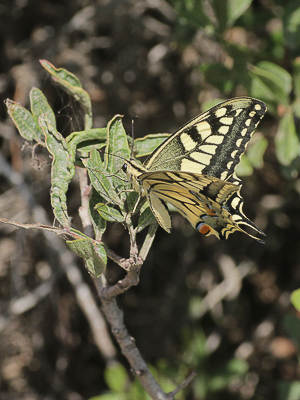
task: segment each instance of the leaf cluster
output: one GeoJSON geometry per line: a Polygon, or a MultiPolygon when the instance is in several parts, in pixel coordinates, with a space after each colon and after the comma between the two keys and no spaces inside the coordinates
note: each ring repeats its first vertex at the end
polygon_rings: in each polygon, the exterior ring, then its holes
{"type": "MultiPolygon", "coordinates": [[[[220,54],[212,60],[202,62],[193,67],[200,71],[206,84],[212,89],[218,89],[221,98],[234,96],[238,92],[245,91],[251,96],[266,102],[269,111],[277,123],[275,138],[275,152],[284,174],[290,178],[297,175],[300,162],[299,118],[300,114],[300,63],[299,59],[300,43],[300,8],[299,1],[293,0],[286,3],[279,1],[273,1],[267,4],[258,4],[251,0],[228,0],[207,2],[203,0],[169,0],[178,14],[176,30],[177,41],[184,47],[190,46],[193,41],[197,47],[196,37],[199,33],[213,40],[220,54]]],[[[251,175],[254,168],[260,168],[263,164],[263,156],[267,147],[267,139],[259,135],[254,142],[250,143],[251,151],[243,159],[237,170],[239,175],[251,175]]],[[[205,109],[209,104],[204,104],[205,109]]]]}
{"type": "MultiPolygon", "coordinates": [[[[92,115],[90,98],[75,75],[62,68],[56,68],[46,60],[42,60],[41,65],[51,74],[52,78],[80,103],[85,115],[85,127],[83,131],[73,132],[65,138],[56,128],[56,122],[54,113],[42,91],[34,87],[30,92],[30,111],[14,101],[7,99],[6,104],[9,114],[20,134],[26,141],[35,142],[33,152],[37,145],[45,146],[52,158],[51,173],[51,202],[55,218],[72,239],[67,241],[68,246],[79,256],[83,258],[90,272],[98,276],[103,272],[107,262],[107,249],[102,240],[108,222],[116,222],[123,223],[128,229],[132,228],[131,216],[133,212],[140,212],[138,223],[134,230],[136,234],[151,224],[155,224],[155,219],[148,206],[142,202],[138,205],[139,199],[137,193],[132,192],[130,184],[122,170],[123,162],[131,157],[128,138],[122,124],[122,116],[118,115],[113,118],[105,128],[92,129],[92,115]],[[93,226],[95,239],[89,237],[71,227],[67,204],[67,191],[76,171],[75,167],[86,168],[91,184],[89,200],[89,216],[93,226]]],[[[135,141],[135,145],[140,156],[146,156],[165,139],[166,135],[150,135],[135,141]]]]}

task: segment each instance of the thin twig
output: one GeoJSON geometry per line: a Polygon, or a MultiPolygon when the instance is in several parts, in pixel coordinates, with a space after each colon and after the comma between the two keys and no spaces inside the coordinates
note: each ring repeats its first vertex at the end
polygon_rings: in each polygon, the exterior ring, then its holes
{"type": "Polygon", "coordinates": [[[111,327],[113,333],[124,355],[130,363],[132,370],[139,380],[144,388],[153,400],[169,400],[169,398],[163,391],[149,370],[149,369],[141,354],[136,346],[133,338],[129,334],[124,324],[123,313],[118,306],[115,298],[105,299],[102,296],[104,287],[100,277],[97,281],[97,289],[99,294],[102,299],[102,309],[111,327]]]}
{"type": "Polygon", "coordinates": [[[184,388],[189,385],[191,381],[195,378],[197,374],[196,371],[192,371],[188,377],[174,390],[173,391],[168,393],[167,396],[167,397],[169,400],[173,400],[176,394],[178,393],[184,388]]]}
{"type": "Polygon", "coordinates": [[[141,267],[142,264],[137,263],[139,264],[133,264],[131,268],[129,268],[128,272],[124,279],[118,281],[115,285],[111,286],[108,285],[104,286],[101,294],[101,298],[105,300],[107,300],[110,298],[114,297],[123,293],[129,289],[129,288],[138,284],[139,282],[139,274],[141,267]]]}
{"type": "MultiPolygon", "coordinates": [[[[150,225],[149,229],[139,254],[136,258],[136,262],[133,262],[133,259],[126,260],[124,259],[120,260],[124,269],[125,264],[126,266],[127,274],[124,279],[118,281],[115,285],[111,286],[105,285],[100,296],[104,299],[108,299],[114,297],[123,293],[133,286],[137,285],[139,282],[139,276],[142,265],[147,256],[153,242],[157,228],[157,223],[150,225]]],[[[135,247],[135,242],[133,244],[135,247]]]]}
{"type": "Polygon", "coordinates": [[[129,270],[131,263],[130,259],[126,259],[117,255],[115,252],[110,249],[106,247],[105,246],[106,253],[109,258],[119,266],[127,271],[129,270]]]}
{"type": "MultiPolygon", "coordinates": [[[[43,224],[39,222],[38,223],[28,224],[18,222],[6,219],[7,218],[0,217],[0,222],[20,228],[27,229],[40,229],[46,231],[52,232],[61,237],[69,236],[74,239],[82,238],[74,231],[70,230],[59,227],[43,224]]],[[[106,247],[105,248],[108,257],[118,265],[127,271],[130,269],[131,261],[122,257],[118,256],[115,252],[106,247]]],[[[95,241],[96,243],[100,243],[96,240],[95,241]]]]}
{"type": "Polygon", "coordinates": [[[39,222],[38,223],[30,224],[21,223],[19,222],[6,219],[7,218],[0,217],[0,222],[18,227],[18,228],[29,229],[41,229],[47,231],[49,231],[55,233],[60,236],[64,235],[69,233],[71,235],[69,232],[62,228],[43,224],[39,222]]]}

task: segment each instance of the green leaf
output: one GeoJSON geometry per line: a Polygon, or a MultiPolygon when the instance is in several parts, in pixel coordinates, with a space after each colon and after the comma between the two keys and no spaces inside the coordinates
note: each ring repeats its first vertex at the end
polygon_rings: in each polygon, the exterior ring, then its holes
{"type": "Polygon", "coordinates": [[[103,245],[99,243],[97,243],[93,240],[89,238],[82,238],[84,239],[79,239],[71,241],[66,241],[67,245],[73,251],[80,257],[84,259],[88,270],[95,276],[100,276],[104,272],[106,265],[107,261],[107,257],[105,249],[103,245]]]}
{"type": "Polygon", "coordinates": [[[76,229],[72,228],[69,228],[68,231],[73,237],[75,239],[83,238],[84,239],[91,239],[91,238],[80,231],[76,229]]]}
{"type": "Polygon", "coordinates": [[[73,152],[75,153],[76,149],[84,152],[90,151],[95,148],[100,149],[105,146],[107,138],[107,128],[97,128],[84,131],[74,132],[67,137],[66,140],[73,152]]]}
{"type": "MultiPolygon", "coordinates": [[[[112,180],[114,187],[118,189],[119,192],[131,189],[130,185],[126,180],[126,174],[122,170],[122,166],[126,160],[130,159],[130,151],[127,138],[126,133],[123,127],[122,120],[121,116],[116,115],[108,124],[108,132],[107,145],[105,150],[104,161],[104,165],[109,174],[113,175],[112,180]]],[[[123,202],[125,202],[126,198],[124,193],[120,195],[123,202]]]]}
{"type": "Polygon", "coordinates": [[[228,375],[234,377],[232,378],[236,378],[238,376],[244,376],[249,370],[249,363],[245,360],[236,358],[232,358],[234,359],[229,360],[226,366],[226,371],[228,375]]]}
{"type": "Polygon", "coordinates": [[[92,110],[90,97],[88,93],[83,89],[80,81],[75,75],[63,68],[55,68],[51,63],[46,60],[40,60],[41,65],[51,74],[54,80],[58,83],[70,94],[80,103],[85,113],[85,130],[89,130],[92,126],[92,110]]]}
{"type": "Polygon", "coordinates": [[[6,99],[5,104],[7,108],[9,114],[20,134],[25,140],[30,141],[34,140],[38,143],[44,142],[44,137],[43,132],[39,125],[36,122],[31,112],[26,109],[17,103],[9,99],[6,99]]]}
{"type": "Polygon", "coordinates": [[[142,211],[140,216],[138,222],[137,232],[139,232],[149,225],[156,222],[156,220],[151,210],[150,211],[150,207],[148,207],[142,211]]]}
{"type": "Polygon", "coordinates": [[[231,75],[230,76],[230,84],[224,85],[225,90],[227,95],[231,95],[231,93],[227,91],[231,87],[235,88],[239,85],[243,86],[249,90],[251,83],[251,78],[248,72],[248,67],[250,59],[250,53],[248,48],[244,46],[237,45],[229,42],[225,42],[224,49],[233,60],[233,65],[230,71],[231,75]],[[247,73],[244,72],[247,71],[247,73]]]}
{"type": "Polygon", "coordinates": [[[255,134],[247,150],[247,157],[250,162],[254,167],[259,169],[262,168],[264,164],[263,159],[264,154],[268,146],[268,142],[266,138],[258,134],[255,134]]]}
{"type": "Polygon", "coordinates": [[[177,12],[179,17],[178,20],[178,24],[184,26],[184,25],[198,29],[201,27],[205,27],[206,25],[210,24],[210,22],[204,11],[203,6],[203,0],[190,0],[186,1],[180,0],[171,0],[172,5],[177,12]]]}
{"type": "Polygon", "coordinates": [[[294,315],[292,314],[288,314],[284,317],[283,321],[284,327],[286,331],[289,335],[294,341],[297,345],[298,347],[300,344],[300,319],[294,315]]]}
{"type": "Polygon", "coordinates": [[[292,78],[290,74],[284,69],[273,63],[267,61],[263,61],[256,65],[258,66],[252,68],[251,72],[252,78],[253,76],[252,83],[251,93],[253,97],[259,98],[266,102],[272,102],[275,104],[272,108],[268,106],[272,111],[273,113],[276,112],[276,105],[281,104],[288,106],[289,102],[289,95],[292,89],[292,78]]]}
{"type": "Polygon", "coordinates": [[[237,166],[236,170],[236,174],[239,176],[248,176],[252,175],[253,171],[253,168],[247,156],[248,155],[243,155],[243,156],[240,161],[240,162],[237,166]]]}
{"type": "Polygon", "coordinates": [[[69,227],[69,220],[66,202],[66,193],[68,189],[68,186],[75,173],[74,160],[76,159],[71,156],[67,143],[60,133],[54,128],[46,115],[42,114],[39,118],[39,123],[44,133],[46,140],[46,146],[52,157],[51,180],[51,202],[56,219],[65,227],[69,227]]]}
{"type": "Polygon", "coordinates": [[[294,89],[295,99],[292,105],[292,108],[294,113],[296,117],[300,118],[300,59],[298,58],[296,58],[294,62],[294,71],[293,75],[294,89]]]}
{"type": "Polygon", "coordinates": [[[104,161],[105,167],[110,173],[116,173],[122,166],[126,160],[130,159],[130,151],[127,138],[126,133],[123,127],[122,121],[122,117],[120,115],[116,115],[108,124],[108,128],[107,133],[108,134],[107,141],[107,145],[105,153],[104,161]]]}
{"type": "Polygon", "coordinates": [[[298,156],[299,152],[299,140],[297,136],[296,131],[293,114],[289,108],[282,118],[279,124],[278,130],[275,138],[275,142],[276,154],[278,159],[280,163],[287,166],[298,156]]]}
{"type": "Polygon", "coordinates": [[[227,26],[232,26],[237,19],[244,14],[247,9],[248,9],[252,2],[252,0],[227,0],[227,7],[228,19],[227,26]]]}
{"type": "Polygon", "coordinates": [[[298,0],[294,0],[285,5],[284,10],[284,14],[282,20],[284,28],[284,32],[285,40],[287,44],[290,48],[295,50],[299,50],[300,42],[300,8],[298,0]]]}
{"type": "Polygon", "coordinates": [[[218,21],[218,25],[219,31],[223,32],[227,27],[232,26],[235,21],[246,11],[252,2],[252,0],[224,0],[222,1],[218,0],[214,0],[212,4],[215,15],[218,21]]]}
{"type": "Polygon", "coordinates": [[[136,192],[133,191],[128,193],[126,199],[128,210],[128,212],[132,212],[134,209],[136,205],[136,203],[139,198],[139,194],[136,192]]]}
{"type": "Polygon", "coordinates": [[[283,68],[278,65],[268,61],[263,61],[259,63],[258,62],[257,67],[262,69],[270,73],[271,74],[273,74],[273,78],[276,85],[287,95],[291,93],[292,87],[292,78],[289,72],[283,68]]]}
{"type": "Polygon", "coordinates": [[[30,92],[29,97],[30,99],[31,111],[36,123],[38,123],[38,119],[40,115],[45,114],[49,120],[52,126],[56,129],[56,120],[55,115],[46,98],[40,89],[33,87],[30,92]]]}
{"type": "Polygon", "coordinates": [[[125,368],[122,364],[118,363],[115,363],[105,368],[104,375],[107,386],[113,391],[122,393],[126,392],[126,389],[129,382],[129,380],[127,372],[125,368]]]}
{"type": "Polygon", "coordinates": [[[40,64],[53,76],[54,80],[61,84],[65,85],[69,87],[75,87],[82,88],[82,86],[80,80],[72,73],[63,68],[55,68],[53,64],[46,60],[40,60],[40,64]]]}
{"type": "Polygon", "coordinates": [[[127,195],[126,201],[127,205],[127,208],[128,212],[133,212],[134,210],[136,214],[137,213],[142,212],[146,203],[146,198],[145,196],[141,197],[138,193],[132,190],[127,195]],[[138,200],[138,204],[136,206],[136,204],[138,200]]]}
{"type": "Polygon", "coordinates": [[[217,20],[217,23],[218,31],[223,32],[226,28],[228,20],[227,4],[226,0],[221,1],[215,0],[212,3],[214,14],[217,20]]]}
{"type": "Polygon", "coordinates": [[[294,61],[294,72],[293,76],[294,86],[294,91],[296,99],[296,101],[298,100],[299,102],[300,98],[300,59],[298,58],[297,57],[294,61]]]}
{"type": "Polygon", "coordinates": [[[300,96],[299,98],[295,98],[297,99],[293,102],[292,107],[292,111],[295,116],[295,117],[300,118],[300,96]]]}
{"type": "Polygon", "coordinates": [[[277,386],[278,400],[299,400],[300,398],[300,382],[298,381],[289,381],[279,380],[281,381],[277,382],[277,386]]]}
{"type": "Polygon", "coordinates": [[[142,138],[135,139],[135,148],[137,149],[138,153],[137,152],[137,157],[141,157],[146,156],[150,154],[163,142],[171,135],[166,133],[164,134],[149,134],[142,138]]]}
{"type": "Polygon", "coordinates": [[[290,298],[291,300],[291,302],[298,312],[299,310],[300,312],[300,289],[296,289],[298,290],[293,291],[290,298]]]}
{"type": "Polygon", "coordinates": [[[90,400],[128,400],[128,398],[125,393],[120,393],[116,394],[115,392],[111,392],[109,393],[105,393],[98,396],[92,397],[88,399],[90,400]]]}
{"type": "Polygon", "coordinates": [[[82,159],[82,162],[87,169],[92,185],[101,196],[108,202],[120,205],[124,204],[123,203],[118,196],[118,193],[114,187],[112,178],[105,169],[99,153],[96,149],[92,149],[90,158],[86,159],[82,159]]]}
{"type": "Polygon", "coordinates": [[[232,91],[234,84],[234,78],[231,70],[227,68],[227,67],[220,63],[212,63],[208,64],[201,65],[200,70],[204,72],[205,79],[213,86],[220,90],[221,92],[228,93],[232,91]]]}
{"type": "Polygon", "coordinates": [[[95,209],[96,204],[101,203],[105,200],[98,194],[96,190],[92,187],[92,188],[89,200],[89,213],[93,227],[95,232],[95,236],[97,240],[101,240],[102,236],[104,233],[106,229],[106,220],[101,217],[101,216],[95,209]]]}
{"type": "Polygon", "coordinates": [[[225,388],[233,382],[236,381],[237,377],[243,378],[249,370],[249,365],[247,361],[240,359],[232,359],[224,366],[220,366],[214,373],[213,377],[209,381],[208,386],[211,391],[217,391],[221,390],[225,388]]]}
{"type": "Polygon", "coordinates": [[[95,207],[101,216],[103,218],[108,221],[113,222],[124,222],[124,218],[120,212],[114,208],[102,203],[98,203],[95,207]]]}
{"type": "Polygon", "coordinates": [[[109,393],[105,393],[98,396],[94,396],[90,398],[88,399],[90,400],[128,400],[128,398],[125,393],[120,393],[116,394],[115,392],[111,392],[109,393]]]}

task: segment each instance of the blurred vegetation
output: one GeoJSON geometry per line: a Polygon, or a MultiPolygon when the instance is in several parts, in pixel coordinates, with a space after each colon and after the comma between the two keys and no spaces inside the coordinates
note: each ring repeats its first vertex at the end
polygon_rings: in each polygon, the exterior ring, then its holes
{"type": "MultiPolygon", "coordinates": [[[[300,1],[189,0],[151,1],[98,1],[50,2],[44,0],[39,3],[7,1],[0,8],[1,54],[0,99],[9,97],[25,106],[31,86],[42,87],[58,115],[58,129],[65,134],[82,128],[82,113],[70,99],[57,92],[41,73],[37,60],[45,58],[76,73],[92,98],[95,128],[103,127],[116,114],[125,114],[125,126],[129,132],[130,116],[139,114],[136,130],[141,135],[157,132],[171,132],[195,115],[223,99],[244,95],[255,97],[265,102],[269,111],[251,142],[238,171],[244,182],[245,213],[267,234],[266,246],[262,246],[239,234],[222,243],[213,238],[203,238],[193,232],[182,218],[174,214],[172,235],[159,231],[148,261],[143,267],[140,284],[123,296],[121,302],[128,328],[164,389],[171,390],[183,381],[191,369],[197,370],[197,377],[177,398],[196,400],[241,399],[300,400],[299,369],[299,317],[290,302],[290,294],[300,286],[299,263],[300,226],[299,133],[300,103],[300,1]]],[[[1,332],[0,352],[1,398],[31,399],[46,395],[51,398],[135,399],[147,398],[137,382],[131,376],[126,361],[119,354],[119,363],[107,366],[92,342],[88,325],[74,298],[73,290],[63,276],[57,275],[57,263],[48,256],[47,245],[37,246],[42,240],[37,234],[14,233],[1,225],[1,262],[0,291],[3,314],[8,318],[1,332]],[[51,293],[34,308],[22,315],[9,314],[9,301],[33,290],[49,276],[55,276],[51,293]]],[[[7,127],[5,107],[0,112],[3,119],[1,149],[4,158],[23,175],[37,201],[51,213],[49,203],[49,170],[29,170],[30,152],[23,151],[23,160],[19,155],[20,144],[7,127]]],[[[1,186],[0,215],[27,221],[28,215],[24,198],[5,181],[1,186]]],[[[126,256],[127,242],[123,228],[112,223],[106,235],[107,244],[126,256]]],[[[79,193],[75,186],[68,191],[70,209],[78,210],[79,193]]],[[[122,277],[122,271],[109,263],[107,280],[113,283],[122,277]]],[[[92,286],[92,282],[82,267],[83,278],[92,286]]],[[[50,160],[41,153],[41,159],[46,165],[50,160]]],[[[297,291],[291,296],[297,308],[297,291]]]]}

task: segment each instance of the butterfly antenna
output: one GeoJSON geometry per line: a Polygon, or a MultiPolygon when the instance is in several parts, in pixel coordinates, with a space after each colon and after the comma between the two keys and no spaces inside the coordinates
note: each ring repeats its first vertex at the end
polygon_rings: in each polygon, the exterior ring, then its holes
{"type": "Polygon", "coordinates": [[[132,133],[131,131],[132,136],[132,140],[131,153],[131,158],[130,156],[131,160],[133,158],[134,146],[134,125],[135,121],[138,117],[139,116],[134,116],[132,119],[132,133]]]}

